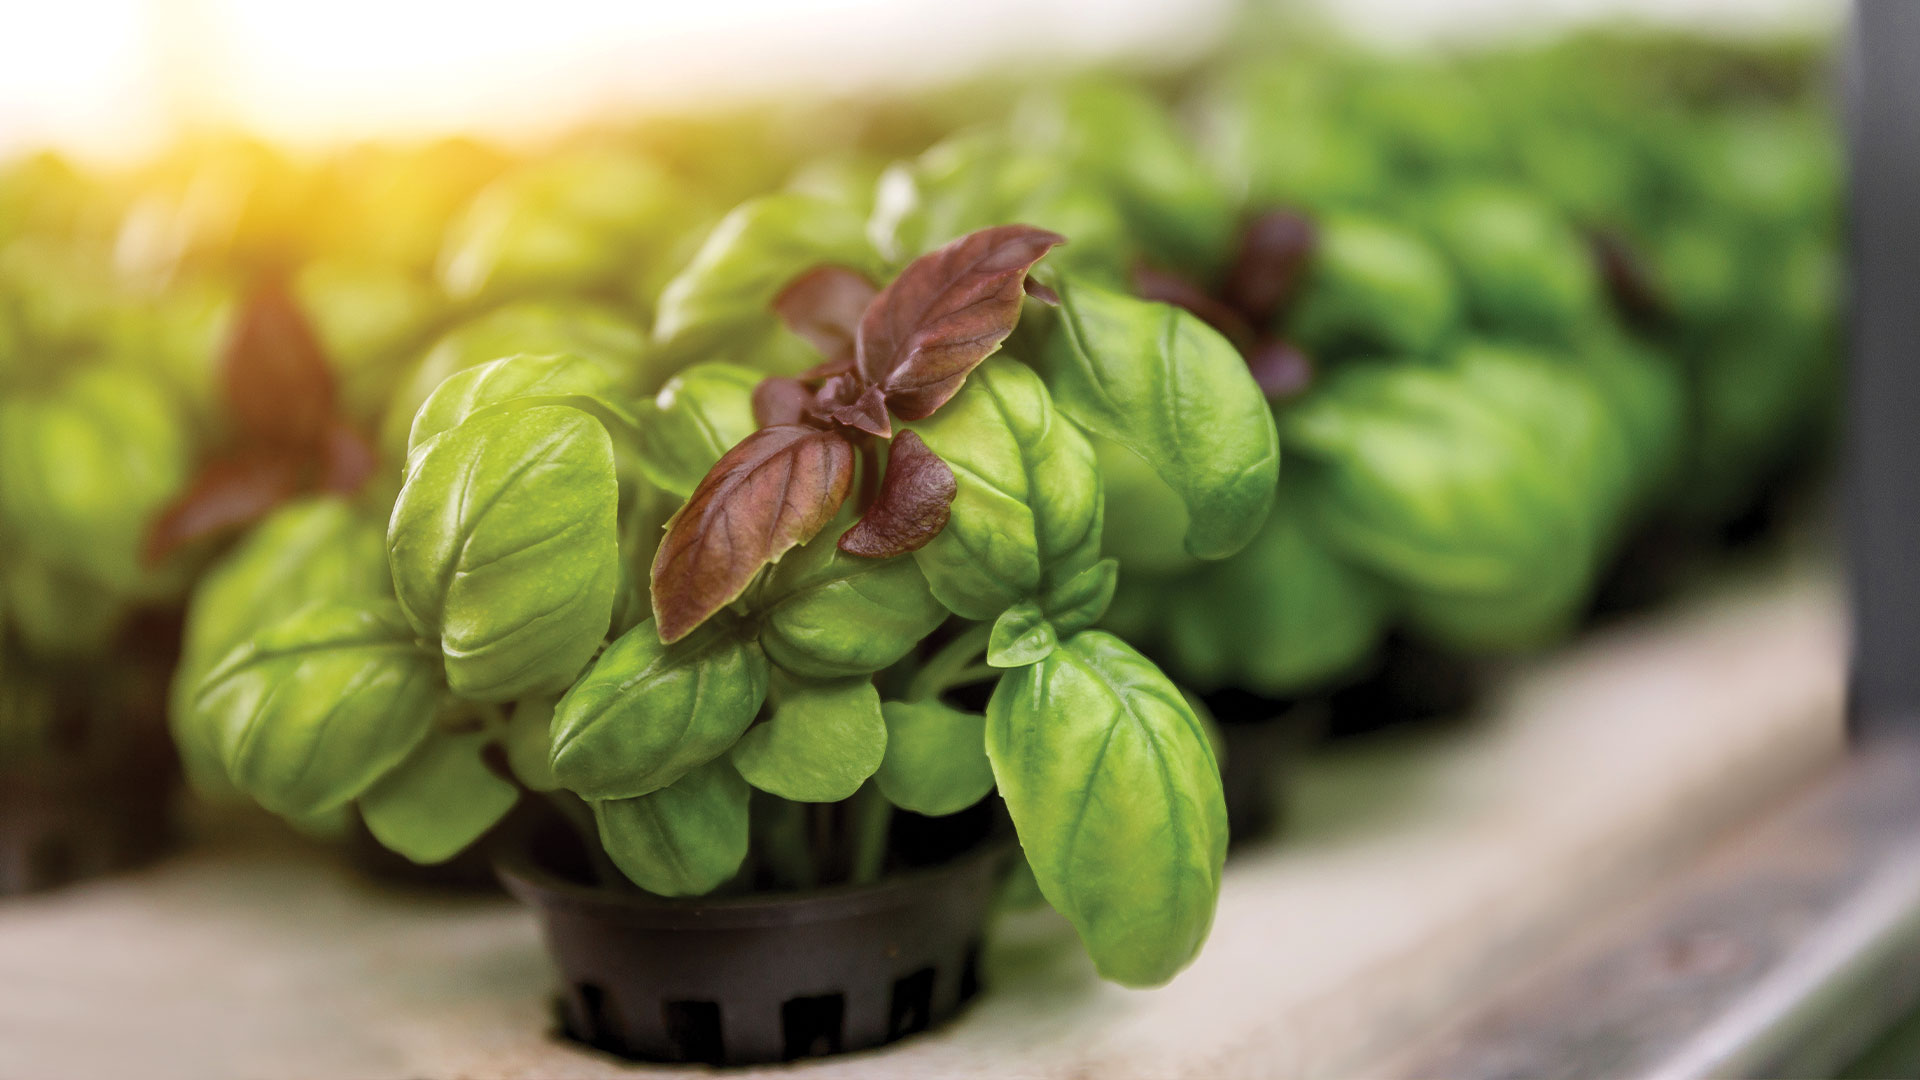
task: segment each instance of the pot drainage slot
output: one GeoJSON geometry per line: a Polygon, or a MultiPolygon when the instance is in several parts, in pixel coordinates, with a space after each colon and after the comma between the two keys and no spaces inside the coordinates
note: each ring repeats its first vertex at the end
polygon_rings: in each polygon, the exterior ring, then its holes
{"type": "Polygon", "coordinates": [[[894,981],[892,985],[889,1025],[889,1040],[926,1030],[930,1023],[935,974],[933,967],[924,967],[894,981]]]}
{"type": "Polygon", "coordinates": [[[684,1000],[662,1002],[662,1019],[674,1060],[721,1065],[725,1057],[720,1006],[716,1001],[684,1000]]]}
{"type": "Polygon", "coordinates": [[[980,984],[979,975],[980,943],[975,941],[968,944],[965,954],[959,985],[958,1000],[964,1002],[971,1000],[978,992],[980,984]]]}
{"type": "Polygon", "coordinates": [[[582,982],[574,985],[574,1007],[570,1035],[579,1040],[596,1046],[610,1041],[613,1034],[609,1018],[609,1005],[604,988],[598,984],[582,982]]]}
{"type": "Polygon", "coordinates": [[[785,1050],[784,1057],[788,1060],[841,1052],[845,1007],[843,994],[836,994],[792,998],[782,1005],[782,1022],[785,1050]]]}

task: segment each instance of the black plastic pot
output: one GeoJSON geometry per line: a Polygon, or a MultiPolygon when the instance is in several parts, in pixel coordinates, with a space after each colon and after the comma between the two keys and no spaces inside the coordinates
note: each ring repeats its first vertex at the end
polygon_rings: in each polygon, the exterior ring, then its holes
{"type": "Polygon", "coordinates": [[[173,841],[173,802],[181,783],[178,760],[167,735],[164,711],[168,681],[177,649],[177,618],[149,612],[134,621],[115,650],[113,663],[99,666],[52,665],[15,655],[6,657],[7,677],[18,679],[8,705],[32,716],[36,735],[30,749],[0,762],[0,896],[37,892],[143,865],[164,853],[173,841]]]}
{"type": "Polygon", "coordinates": [[[1228,817],[1230,844],[1235,847],[1275,835],[1284,823],[1287,794],[1293,767],[1303,752],[1320,736],[1327,719],[1324,699],[1278,700],[1230,689],[1206,696],[1203,700],[1215,720],[1221,743],[1221,775],[1228,817]]]}
{"type": "Polygon", "coordinates": [[[988,917],[1012,850],[1009,842],[989,838],[937,866],[907,870],[870,884],[801,892],[678,900],[588,884],[576,866],[578,843],[562,831],[528,831],[496,854],[496,867],[508,891],[535,908],[562,979],[561,1012],[565,1034],[593,1047],[635,1060],[736,1065],[763,1064],[878,1047],[944,1022],[956,1014],[978,989],[978,960],[988,917]]]}

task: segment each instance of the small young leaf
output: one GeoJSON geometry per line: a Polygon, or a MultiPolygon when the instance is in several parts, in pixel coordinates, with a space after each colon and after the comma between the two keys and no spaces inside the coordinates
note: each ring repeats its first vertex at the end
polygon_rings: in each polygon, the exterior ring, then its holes
{"type": "Polygon", "coordinates": [[[434,657],[419,647],[410,628],[391,602],[324,604],[305,608],[261,631],[222,659],[204,679],[194,705],[202,729],[211,733],[231,781],[271,811],[304,817],[334,809],[355,798],[408,755],[429,731],[436,700],[445,692],[434,657]]]}
{"type": "Polygon", "coordinates": [[[381,778],[356,801],[367,828],[381,844],[415,862],[425,864],[444,862],[466,849],[502,819],[519,799],[515,786],[495,775],[480,756],[489,739],[484,733],[452,734],[434,731],[405,761],[381,778]]]}
{"type": "Polygon", "coordinates": [[[1152,986],[1168,981],[1196,955],[1211,926],[1227,841],[1225,808],[1216,759],[1201,723],[1179,690],[1152,663],[1110,634],[1083,630],[1035,665],[1008,670],[994,691],[987,712],[986,747],[994,774],[1038,883],[1049,902],[1072,922],[1102,975],[1126,986],[1152,986]]]}
{"type": "Polygon", "coordinates": [[[1118,580],[1119,560],[1107,557],[1053,586],[1043,596],[1041,605],[1058,635],[1067,636],[1098,622],[1106,612],[1113,599],[1118,580]]]}
{"type": "Polygon", "coordinates": [[[798,378],[775,376],[768,376],[755,385],[751,398],[753,416],[758,426],[763,427],[803,423],[815,398],[815,392],[798,378]]]}
{"type": "Polygon", "coordinates": [[[530,790],[540,792],[557,790],[562,786],[553,771],[550,752],[552,720],[556,703],[541,696],[521,700],[515,704],[501,739],[508,767],[516,781],[530,790]]]}
{"type": "Polygon", "coordinates": [[[789,673],[811,679],[830,679],[869,674],[895,664],[948,616],[945,608],[932,594],[924,576],[911,558],[873,559],[846,554],[825,533],[792,553],[771,571],[763,588],[752,598],[761,620],[761,643],[771,660],[789,673]]]}
{"type": "Polygon", "coordinates": [[[865,384],[857,374],[849,372],[833,376],[821,387],[810,410],[812,414],[839,424],[882,438],[890,438],[892,434],[887,397],[880,386],[865,384]]]}
{"type": "Polygon", "coordinates": [[[562,785],[587,799],[619,799],[640,796],[672,784],[690,770],[724,753],[753,721],[767,694],[768,666],[758,647],[718,628],[673,645],[662,644],[651,623],[642,623],[613,643],[554,708],[550,751],[553,773],[562,785]]]}
{"type": "Polygon", "coordinates": [[[823,265],[810,270],[791,281],[773,300],[772,308],[787,327],[814,345],[829,362],[853,360],[855,353],[855,342],[861,319],[879,289],[858,271],[841,266],[823,265]]]}
{"type": "Polygon", "coordinates": [[[696,895],[712,891],[735,874],[746,856],[749,837],[749,787],[724,757],[686,774],[672,785],[641,797],[597,801],[592,804],[602,844],[615,864],[635,885],[661,896],[696,895]]]}
{"type": "Polygon", "coordinates": [[[857,678],[828,683],[808,684],[776,679],[771,694],[772,718],[749,729],[730,752],[733,765],[748,783],[771,794],[798,802],[833,802],[850,797],[878,769],[885,754],[887,731],[878,694],[869,678],[857,678]]]}
{"type": "Polygon", "coordinates": [[[794,424],[758,430],[723,456],[671,520],[652,567],[652,603],[662,641],[678,641],[743,592],[763,566],[778,560],[787,550],[810,539],[834,517],[846,497],[853,473],[853,448],[841,434],[794,424]]]}
{"type": "Polygon", "coordinates": [[[318,445],[336,414],[335,383],[315,331],[284,284],[272,279],[257,285],[241,305],[222,357],[225,397],[236,424],[248,439],[273,446],[309,449],[318,445]]]}
{"type": "Polygon", "coordinates": [[[958,487],[952,470],[910,429],[893,438],[879,495],[858,522],[841,536],[838,543],[842,551],[869,558],[885,558],[908,553],[923,547],[946,526],[958,487]]]}
{"type": "Polygon", "coordinates": [[[928,417],[956,393],[968,374],[1011,333],[1019,318],[1027,271],[1054,247],[1066,241],[1058,234],[1024,225],[1004,225],[972,233],[914,261],[876,297],[860,323],[857,348],[858,371],[865,383],[883,387],[891,410],[906,421],[928,417]]]}
{"type": "Polygon", "coordinates": [[[1024,601],[1005,610],[993,625],[986,653],[987,663],[994,667],[1007,668],[1027,666],[1043,659],[1054,650],[1058,643],[1057,633],[1037,602],[1024,601]]]}
{"type": "Polygon", "coordinates": [[[882,794],[896,806],[928,816],[945,816],[972,806],[994,788],[994,777],[985,750],[985,716],[955,709],[939,701],[888,701],[882,707],[887,727],[886,754],[874,778],[882,794]]]}

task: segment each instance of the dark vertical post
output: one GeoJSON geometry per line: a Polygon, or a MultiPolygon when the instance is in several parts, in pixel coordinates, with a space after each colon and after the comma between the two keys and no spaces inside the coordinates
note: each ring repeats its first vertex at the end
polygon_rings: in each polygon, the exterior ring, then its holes
{"type": "Polygon", "coordinates": [[[1847,492],[1849,570],[1854,614],[1850,714],[1856,734],[1899,729],[1920,733],[1920,0],[1858,0],[1847,89],[1851,152],[1850,211],[1851,288],[1847,492]]]}

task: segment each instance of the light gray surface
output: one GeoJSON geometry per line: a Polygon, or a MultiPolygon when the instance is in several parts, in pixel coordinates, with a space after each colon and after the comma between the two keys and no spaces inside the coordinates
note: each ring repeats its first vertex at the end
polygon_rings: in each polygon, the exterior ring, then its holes
{"type": "MultiPolygon", "coordinates": [[[[1293,830],[1280,845],[1250,852],[1230,867],[1212,942],[1194,967],[1161,991],[1132,992],[1099,983],[1063,924],[1047,915],[1003,925],[987,960],[988,994],[953,1026],[878,1053],[807,1065],[777,1074],[828,1077],[1280,1077],[1353,1075],[1523,973],[1597,911],[1642,891],[1724,828],[1830,764],[1841,751],[1841,616],[1833,584],[1798,578],[1615,630],[1515,676],[1481,721],[1416,738],[1354,744],[1316,760],[1301,773],[1293,830]]],[[[549,973],[528,917],[505,902],[435,902],[367,887],[305,845],[260,828],[218,823],[201,847],[142,874],[0,908],[0,1077],[588,1078],[655,1074],[580,1052],[548,1038],[549,973]]]]}

